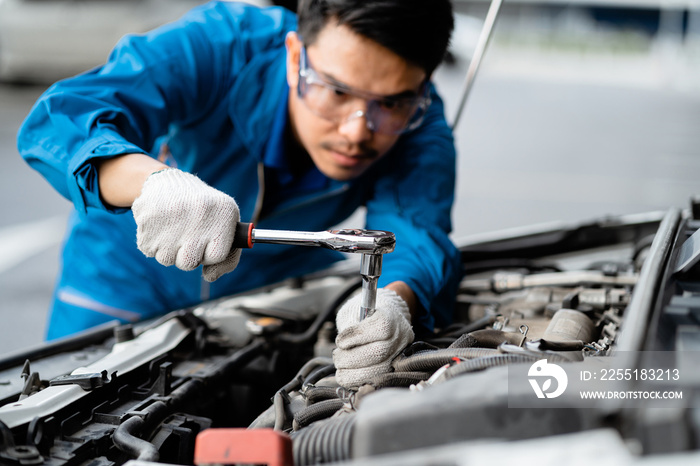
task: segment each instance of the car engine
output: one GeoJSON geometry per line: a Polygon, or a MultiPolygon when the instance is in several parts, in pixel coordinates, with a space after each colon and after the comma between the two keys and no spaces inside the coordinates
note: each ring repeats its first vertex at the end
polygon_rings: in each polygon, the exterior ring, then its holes
{"type": "MultiPolygon", "coordinates": [[[[613,218],[532,231],[512,231],[458,242],[464,267],[451,325],[422,334],[393,361],[393,372],[371,379],[355,391],[337,386],[332,356],[335,336],[334,314],[361,286],[353,258],[326,270],[247,293],[210,302],[137,325],[109,324],[76,336],[5,356],[0,362],[0,465],[97,466],[163,464],[358,464],[451,465],[510,462],[558,464],[568,460],[599,461],[602,453],[622,464],[697,458],[700,439],[700,380],[689,367],[665,366],[658,370],[681,370],[672,388],[683,391],[683,399],[667,407],[621,399],[585,404],[568,400],[538,406],[535,401],[549,402],[551,379],[536,389],[534,382],[515,383],[516,370],[527,372],[550,364],[581,374],[579,380],[568,379],[569,388],[584,381],[584,374],[607,374],[606,362],[616,356],[662,353],[677,365],[700,349],[700,236],[700,205],[693,204],[691,210],[613,218]]],[[[615,383],[634,384],[646,364],[639,358],[630,359],[615,383]]]]}

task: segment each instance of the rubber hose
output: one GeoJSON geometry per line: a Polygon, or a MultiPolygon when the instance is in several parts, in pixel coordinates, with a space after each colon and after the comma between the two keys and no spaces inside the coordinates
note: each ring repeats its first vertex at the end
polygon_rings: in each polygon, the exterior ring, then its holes
{"type": "Polygon", "coordinates": [[[440,348],[444,348],[449,347],[455,342],[455,338],[451,337],[439,337],[437,338],[431,338],[429,339],[429,343],[437,349],[440,348]]]}
{"type": "Polygon", "coordinates": [[[287,420],[285,407],[287,394],[292,391],[297,390],[302,387],[302,383],[317,367],[323,365],[322,370],[330,366],[335,370],[333,363],[331,358],[323,357],[316,357],[306,362],[298,372],[295,377],[277,392],[273,398],[273,403],[275,415],[274,425],[273,430],[282,431],[287,420]]]}
{"type": "Polygon", "coordinates": [[[504,332],[500,330],[490,329],[483,329],[468,333],[476,340],[475,347],[486,348],[498,348],[498,346],[504,343],[519,345],[523,338],[523,335],[519,333],[509,332],[504,332]]]}
{"type": "Polygon", "coordinates": [[[305,332],[298,334],[283,333],[278,336],[279,341],[289,343],[299,344],[308,342],[315,338],[320,328],[331,316],[335,314],[337,309],[361,286],[362,280],[355,282],[342,293],[323,313],[319,314],[311,325],[305,332]]]}
{"type": "Polygon", "coordinates": [[[336,369],[334,364],[331,364],[324,367],[320,367],[306,377],[304,381],[303,385],[312,385],[316,383],[322,379],[330,375],[335,373],[336,369]]]}
{"type": "Polygon", "coordinates": [[[475,337],[468,333],[462,335],[456,340],[451,343],[448,348],[466,348],[477,347],[477,341],[475,337]]]}
{"type": "Polygon", "coordinates": [[[169,395],[169,405],[172,411],[174,411],[183,404],[188,401],[196,398],[203,388],[203,382],[196,379],[191,379],[181,385],[169,395]]]}
{"type": "Polygon", "coordinates": [[[574,340],[562,342],[550,341],[542,339],[534,341],[539,344],[538,349],[542,350],[563,351],[581,351],[585,346],[585,342],[578,340],[574,340]]]}
{"type": "Polygon", "coordinates": [[[318,402],[296,413],[294,417],[295,426],[294,430],[298,430],[316,421],[328,418],[344,406],[344,402],[337,398],[335,399],[330,399],[318,402]]]}
{"type": "Polygon", "coordinates": [[[501,366],[516,363],[522,363],[531,362],[537,359],[537,357],[523,354],[499,354],[492,356],[484,357],[465,361],[450,367],[434,382],[434,384],[441,383],[465,373],[473,372],[492,367],[501,366]]]}
{"type": "Polygon", "coordinates": [[[302,393],[306,400],[310,403],[314,403],[325,400],[336,398],[338,398],[337,391],[337,387],[315,386],[308,386],[302,393]]]}
{"type": "Polygon", "coordinates": [[[252,342],[248,345],[236,351],[228,357],[215,365],[210,371],[212,375],[208,380],[208,382],[218,383],[219,381],[223,382],[228,380],[238,369],[254,359],[266,349],[267,341],[260,339],[252,342]]]}
{"type": "Polygon", "coordinates": [[[286,419],[285,400],[282,391],[278,391],[273,397],[273,401],[275,413],[275,421],[273,429],[276,431],[281,431],[283,430],[286,419]]]}
{"type": "Polygon", "coordinates": [[[421,381],[426,380],[430,377],[431,373],[429,372],[413,372],[404,371],[400,372],[393,372],[382,374],[373,378],[366,383],[376,388],[395,387],[408,387],[421,381]]]}
{"type": "MultiPolygon", "coordinates": [[[[199,394],[202,382],[196,379],[190,379],[174,390],[168,397],[168,405],[161,401],[157,401],[142,409],[146,414],[145,420],[138,416],[133,416],[122,423],[114,432],[112,437],[114,445],[120,450],[139,460],[157,462],[159,457],[158,449],[151,443],[136,436],[145,430],[155,428],[166,418],[169,413],[173,412],[181,405],[199,394]]],[[[264,341],[257,341],[236,352],[222,362],[212,371],[211,382],[215,383],[219,380],[229,378],[234,370],[253,359],[264,347],[264,341]]]]}
{"type": "Polygon", "coordinates": [[[353,433],[356,415],[347,415],[315,423],[292,436],[294,462],[295,466],[303,466],[344,461],[350,459],[353,433]]]}
{"type": "Polygon", "coordinates": [[[320,366],[332,366],[333,362],[332,358],[326,357],[315,357],[305,363],[292,380],[284,386],[281,390],[288,393],[295,390],[299,389],[312,372],[320,366]]]}
{"type": "Polygon", "coordinates": [[[315,358],[306,362],[294,377],[294,378],[284,385],[279,391],[287,394],[300,389],[303,385],[305,380],[319,365],[323,365],[325,368],[329,360],[332,366],[332,360],[329,358],[315,358]]]}
{"type": "Polygon", "coordinates": [[[450,362],[455,357],[468,359],[477,358],[499,354],[498,350],[494,349],[478,348],[449,348],[426,352],[422,352],[406,358],[395,360],[392,365],[396,372],[410,372],[415,371],[432,372],[450,362]]]}
{"type": "Polygon", "coordinates": [[[159,462],[159,452],[155,446],[147,441],[136,436],[143,430],[145,423],[140,417],[134,416],[125,421],[114,431],[112,439],[114,444],[118,449],[139,460],[144,461],[159,462]]]}

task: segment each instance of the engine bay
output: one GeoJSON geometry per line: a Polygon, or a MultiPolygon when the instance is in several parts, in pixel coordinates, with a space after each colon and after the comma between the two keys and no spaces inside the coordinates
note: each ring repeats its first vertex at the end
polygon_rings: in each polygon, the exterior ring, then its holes
{"type": "MultiPolygon", "coordinates": [[[[666,213],[603,219],[551,230],[515,232],[460,243],[464,273],[456,299],[453,325],[423,333],[392,362],[393,371],[368,381],[355,391],[337,385],[332,356],[336,331],[333,317],[341,305],[361,288],[356,262],[349,260],[327,270],[248,293],[213,301],[135,326],[111,324],[77,336],[4,357],[0,364],[0,463],[18,465],[75,465],[108,466],[126,464],[221,464],[197,458],[197,439],[200,432],[237,428],[278,434],[288,445],[291,464],[470,464],[495,458],[561,464],[562,455],[576,455],[579,461],[594,460],[602,447],[622,464],[668,459],[670,454],[696,455],[700,446],[699,383],[689,370],[675,386],[683,389],[683,401],[665,409],[608,400],[590,405],[512,406],[515,401],[534,397],[532,385],[513,385],[513,370],[547,363],[570,367],[630,352],[691,353],[700,349],[700,270],[693,262],[692,238],[700,223],[692,213],[673,210],[666,213]]],[[[227,464],[256,463],[243,455],[227,464]]],[[[283,448],[271,443],[259,451],[283,448]]],[[[231,439],[233,449],[246,441],[231,439]]],[[[637,361],[627,368],[641,370],[637,361]]]]}

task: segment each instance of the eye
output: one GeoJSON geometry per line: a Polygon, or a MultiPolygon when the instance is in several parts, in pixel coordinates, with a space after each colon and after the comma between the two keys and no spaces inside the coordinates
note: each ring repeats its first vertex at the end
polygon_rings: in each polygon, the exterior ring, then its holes
{"type": "Polygon", "coordinates": [[[379,102],[380,106],[384,109],[388,111],[397,112],[401,113],[402,112],[410,110],[412,106],[412,101],[405,99],[387,99],[379,102]]]}
{"type": "Polygon", "coordinates": [[[335,96],[339,97],[343,97],[347,96],[347,93],[344,91],[340,89],[336,88],[333,89],[335,96]]]}
{"type": "Polygon", "coordinates": [[[392,110],[396,108],[397,108],[398,104],[396,101],[392,100],[382,100],[384,101],[380,101],[380,103],[381,107],[388,110],[392,110]]]}

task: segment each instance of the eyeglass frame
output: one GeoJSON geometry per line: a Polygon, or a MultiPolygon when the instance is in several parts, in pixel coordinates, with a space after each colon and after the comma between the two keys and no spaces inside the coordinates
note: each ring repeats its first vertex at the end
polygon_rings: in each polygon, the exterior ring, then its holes
{"type": "Polygon", "coordinates": [[[403,134],[417,128],[422,122],[432,101],[429,94],[429,86],[426,78],[416,96],[410,98],[414,100],[413,105],[415,106],[413,112],[407,117],[405,126],[396,131],[382,131],[378,129],[371,116],[372,109],[380,106],[382,102],[397,101],[408,98],[395,98],[374,94],[329,82],[321,77],[310,62],[306,50],[306,46],[302,44],[300,53],[297,89],[297,95],[314,114],[328,121],[341,124],[361,116],[365,118],[367,127],[370,131],[386,134],[403,134]],[[364,100],[367,104],[367,111],[357,110],[349,113],[348,118],[344,120],[335,120],[322,115],[313,109],[306,103],[302,89],[302,81],[306,86],[316,84],[336,92],[340,92],[364,100]]]}

